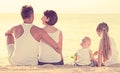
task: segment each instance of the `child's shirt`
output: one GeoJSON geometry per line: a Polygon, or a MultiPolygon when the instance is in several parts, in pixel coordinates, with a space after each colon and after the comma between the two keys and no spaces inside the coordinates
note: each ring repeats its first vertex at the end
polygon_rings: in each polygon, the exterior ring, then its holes
{"type": "Polygon", "coordinates": [[[83,48],[79,50],[76,52],[77,59],[76,63],[79,65],[88,65],[92,62],[90,61],[91,59],[90,60],[89,48],[83,48]]]}

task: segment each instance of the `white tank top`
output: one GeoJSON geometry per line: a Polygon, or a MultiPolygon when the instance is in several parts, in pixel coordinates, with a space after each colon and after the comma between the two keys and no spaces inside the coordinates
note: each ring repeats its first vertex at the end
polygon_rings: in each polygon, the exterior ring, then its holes
{"type": "Polygon", "coordinates": [[[78,50],[76,54],[77,55],[77,59],[76,63],[79,65],[88,65],[92,62],[90,61],[91,59],[90,60],[89,48],[83,48],[85,49],[81,48],[83,49],[78,50]]]}
{"type": "MultiPolygon", "coordinates": [[[[52,47],[47,44],[42,40],[40,42],[39,57],[39,61],[41,62],[52,63],[61,61],[61,55],[55,51],[52,47]]],[[[48,33],[49,36],[58,43],[59,39],[59,36],[60,32],[58,29],[56,32],[52,33],[48,33]]]]}
{"type": "Polygon", "coordinates": [[[38,56],[39,45],[37,41],[33,38],[30,32],[30,30],[33,25],[31,24],[22,24],[23,30],[24,28],[24,32],[17,40],[16,38],[15,48],[14,52],[11,58],[11,62],[16,65],[37,65],[38,64],[38,60],[37,56],[38,56]]]}

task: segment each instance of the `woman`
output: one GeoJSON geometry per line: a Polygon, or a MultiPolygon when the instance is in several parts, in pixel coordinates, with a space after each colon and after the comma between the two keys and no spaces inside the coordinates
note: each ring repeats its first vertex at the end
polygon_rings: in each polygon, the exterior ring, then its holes
{"type": "Polygon", "coordinates": [[[59,53],[57,52],[50,46],[44,41],[42,41],[44,40],[40,41],[40,47],[39,56],[39,60],[38,65],[50,64],[57,65],[61,65],[65,64],[63,63],[62,48],[62,37],[63,39],[62,35],[62,31],[61,31],[55,27],[54,26],[58,19],[56,12],[52,10],[48,10],[44,12],[44,15],[41,19],[43,23],[44,26],[45,24],[45,27],[43,28],[49,35],[53,40],[57,42],[61,49],[59,49],[60,52],[59,53]]]}

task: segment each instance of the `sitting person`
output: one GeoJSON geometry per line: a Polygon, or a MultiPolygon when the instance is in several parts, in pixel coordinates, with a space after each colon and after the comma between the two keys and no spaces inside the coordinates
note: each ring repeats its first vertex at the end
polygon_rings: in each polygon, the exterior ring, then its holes
{"type": "Polygon", "coordinates": [[[104,23],[100,23],[97,27],[96,30],[98,35],[101,37],[99,45],[98,56],[98,65],[99,67],[103,65],[102,64],[103,62],[105,66],[109,66],[113,64],[119,63],[118,58],[118,52],[116,47],[115,44],[114,40],[110,37],[109,36],[108,34],[109,28],[107,24],[103,22],[104,23]]]}
{"type": "Polygon", "coordinates": [[[89,47],[91,43],[91,39],[89,37],[85,37],[82,39],[82,43],[80,44],[82,48],[77,51],[75,55],[74,60],[76,66],[95,66],[96,65],[96,61],[95,60],[92,52],[89,48],[89,47]]]}
{"type": "Polygon", "coordinates": [[[38,65],[50,64],[55,65],[63,65],[64,64],[63,60],[62,51],[62,37],[63,39],[62,35],[62,31],[61,31],[52,25],[55,25],[56,21],[57,23],[58,18],[56,12],[52,10],[48,10],[44,12],[44,15],[41,19],[43,23],[44,26],[45,24],[45,27],[43,28],[53,40],[57,42],[60,48],[59,51],[60,49],[60,53],[56,52],[53,48],[54,47],[49,46],[44,40],[40,41],[40,48],[39,51],[40,49],[39,54],[39,60],[38,65]]]}

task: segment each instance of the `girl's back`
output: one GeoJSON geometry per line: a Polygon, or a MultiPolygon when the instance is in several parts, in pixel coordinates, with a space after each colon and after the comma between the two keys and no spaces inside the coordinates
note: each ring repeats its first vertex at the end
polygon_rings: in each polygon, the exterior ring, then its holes
{"type": "Polygon", "coordinates": [[[112,55],[110,56],[109,57],[109,58],[105,63],[106,66],[113,64],[118,63],[118,57],[119,55],[117,50],[116,45],[113,38],[110,38],[111,48],[112,55]]]}

